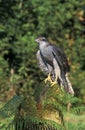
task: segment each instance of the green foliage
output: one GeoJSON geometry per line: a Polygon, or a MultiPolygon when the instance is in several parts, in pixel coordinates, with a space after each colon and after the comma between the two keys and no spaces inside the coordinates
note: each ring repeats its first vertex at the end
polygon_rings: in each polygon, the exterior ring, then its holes
{"type": "Polygon", "coordinates": [[[63,130],[63,127],[58,124],[55,124],[57,123],[50,121],[52,122],[45,120],[47,121],[43,120],[42,120],[38,118],[39,119],[32,117],[34,118],[29,118],[25,119],[27,118],[23,119],[19,119],[21,118],[17,119],[6,128],[8,130],[14,130],[14,126],[12,125],[15,125],[15,129],[17,130],[21,129],[20,130],[26,129],[27,130],[31,130],[29,129],[33,130],[31,129],[36,130],[45,129],[50,130],[48,129],[57,130],[61,130],[62,129],[63,130]]]}
{"type": "MultiPolygon", "coordinates": [[[[5,64],[0,67],[1,71],[0,72],[1,77],[4,76],[4,80],[6,80],[7,82],[10,78],[10,68],[14,69],[14,76],[16,79],[19,77],[18,82],[20,82],[23,77],[24,76],[28,78],[29,80],[29,85],[31,86],[35,86],[41,86],[42,85],[38,83],[43,79],[43,76],[41,76],[41,72],[39,71],[35,55],[37,50],[36,46],[37,46],[35,42],[34,43],[35,38],[39,35],[43,35],[48,37],[49,41],[50,41],[56,44],[56,43],[64,49],[70,60],[72,70],[71,72],[71,76],[70,76],[76,95],[81,95],[79,96],[83,98],[84,101],[84,88],[85,82],[83,77],[85,76],[85,67],[84,54],[85,50],[84,45],[84,5],[84,1],[71,0],[65,1],[60,0],[56,1],[57,0],[51,1],[52,0],[47,1],[31,0],[28,1],[18,0],[11,1],[7,0],[6,2],[1,0],[0,3],[0,52],[1,52],[0,56],[1,61],[0,64],[5,64]],[[3,73],[2,67],[6,66],[4,67],[5,71],[3,73]],[[8,76],[8,80],[7,80],[7,76],[8,76]],[[78,81],[76,80],[79,79],[78,81]]],[[[2,89],[3,84],[0,87],[2,89]]],[[[3,81],[2,78],[0,81],[3,81]]],[[[16,81],[15,84],[16,86],[16,81]]]]}
{"type": "MultiPolygon", "coordinates": [[[[81,111],[81,108],[78,107],[77,104],[83,104],[77,98],[73,98],[66,94],[63,95],[59,93],[55,94],[55,89],[57,88],[52,88],[48,89],[48,85],[45,89],[45,85],[43,82],[45,75],[39,70],[36,58],[37,45],[35,42],[35,38],[40,35],[46,36],[49,41],[61,47],[66,53],[68,58],[71,65],[71,72],[69,77],[72,83],[76,96],[80,98],[85,104],[85,88],[84,90],[85,82],[84,78],[85,76],[85,39],[84,35],[85,31],[84,27],[85,25],[85,6],[84,8],[85,3],[84,1],[72,0],[51,0],[47,1],[43,0],[44,1],[36,0],[11,0],[13,1],[5,0],[0,0],[0,100],[5,101],[7,97],[7,93],[11,88],[16,92],[18,96],[22,97],[25,100],[20,104],[24,111],[24,115],[36,116],[38,117],[39,115],[37,111],[36,104],[38,102],[42,99],[43,109],[47,109],[50,108],[58,110],[63,121],[62,114],[63,116],[62,109],[66,111],[66,106],[70,101],[73,105],[73,111],[81,111]],[[49,91],[45,95],[45,90],[49,91]],[[52,97],[55,101],[53,103],[52,97]]],[[[18,100],[15,97],[12,100],[16,105],[18,100]]],[[[8,102],[9,106],[8,104],[4,107],[6,111],[8,105],[10,109],[10,102],[8,102]]],[[[14,109],[13,114],[17,110],[19,103],[14,109]]],[[[5,113],[5,117],[8,114],[8,113],[5,113]]],[[[3,113],[3,109],[0,113],[3,113]]],[[[22,102],[21,98],[19,101],[22,102]]],[[[82,108],[83,110],[83,105],[82,108]]]]}
{"type": "MultiPolygon", "coordinates": [[[[85,117],[82,115],[80,116],[76,115],[76,116],[72,114],[69,114],[68,112],[66,122],[66,126],[68,130],[84,130],[85,126],[85,122],[84,124],[85,121],[85,117]]],[[[65,114],[66,114],[66,113],[65,112],[65,114]]]]}
{"type": "Polygon", "coordinates": [[[12,116],[14,113],[15,115],[15,111],[16,113],[18,106],[19,108],[20,103],[22,103],[22,98],[18,96],[14,96],[11,100],[7,102],[8,103],[4,105],[0,110],[0,116],[3,118],[7,118],[8,116],[8,118],[12,116]]]}
{"type": "MultiPolygon", "coordinates": [[[[63,129],[61,130],[66,130],[66,125],[65,120],[63,115],[67,110],[67,106],[70,101],[71,105],[72,103],[79,104],[81,102],[78,98],[74,97],[73,97],[65,92],[59,88],[55,86],[55,88],[49,88],[47,93],[45,97],[42,99],[41,106],[38,106],[40,105],[35,103],[37,102],[33,99],[32,95],[25,95],[25,93],[22,94],[22,97],[15,95],[17,96],[15,96],[1,108],[0,112],[0,116],[2,119],[6,118],[10,118],[14,117],[7,126],[4,122],[4,127],[3,126],[0,128],[6,128],[8,130],[19,130],[28,129],[26,130],[32,129],[37,130],[43,128],[41,129],[45,129],[50,130],[48,129],[55,130],[59,129],[57,130],[63,129]],[[54,122],[56,121],[51,121],[51,119],[46,119],[44,118],[44,114],[48,116],[47,111],[54,112],[60,113],[59,114],[58,120],[60,120],[59,123],[54,122]],[[24,94],[24,98],[23,96],[24,94]]],[[[71,107],[70,113],[76,113],[78,115],[85,111],[85,107],[83,106],[81,106],[81,107],[77,105],[75,108],[75,106],[71,107]]],[[[57,116],[56,119],[57,121],[57,116]]]]}

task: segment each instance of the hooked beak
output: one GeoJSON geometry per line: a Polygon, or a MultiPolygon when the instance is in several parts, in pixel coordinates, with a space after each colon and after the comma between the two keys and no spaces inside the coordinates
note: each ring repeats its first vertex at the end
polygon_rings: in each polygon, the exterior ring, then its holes
{"type": "Polygon", "coordinates": [[[35,42],[39,42],[39,39],[35,39],[35,42]]]}

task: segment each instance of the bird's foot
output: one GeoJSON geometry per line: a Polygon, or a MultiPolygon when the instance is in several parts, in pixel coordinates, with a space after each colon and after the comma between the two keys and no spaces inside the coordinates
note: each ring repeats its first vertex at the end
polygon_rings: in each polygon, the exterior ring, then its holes
{"type": "Polygon", "coordinates": [[[50,85],[53,86],[56,84],[57,84],[57,83],[56,79],[54,82],[51,78],[51,76],[49,72],[47,79],[46,77],[45,81],[44,79],[45,83],[50,82],[50,85]]]}
{"type": "Polygon", "coordinates": [[[55,81],[51,81],[51,86],[55,86],[57,83],[58,79],[58,75],[57,74],[54,80],[55,81]]]}
{"type": "Polygon", "coordinates": [[[57,83],[58,82],[54,81],[49,82],[51,83],[51,86],[53,86],[57,84],[57,83]]]}
{"type": "Polygon", "coordinates": [[[50,83],[53,82],[51,78],[50,73],[49,73],[47,78],[44,80],[46,84],[48,80],[50,83]]]}

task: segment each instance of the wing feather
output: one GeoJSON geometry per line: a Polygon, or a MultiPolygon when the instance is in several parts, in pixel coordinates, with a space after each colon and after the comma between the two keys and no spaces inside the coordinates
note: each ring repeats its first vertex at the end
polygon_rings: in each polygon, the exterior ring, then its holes
{"type": "Polygon", "coordinates": [[[70,70],[70,66],[69,66],[67,58],[65,54],[59,47],[53,46],[53,52],[52,52],[57,61],[59,65],[64,71],[65,72],[69,72],[70,70]]]}

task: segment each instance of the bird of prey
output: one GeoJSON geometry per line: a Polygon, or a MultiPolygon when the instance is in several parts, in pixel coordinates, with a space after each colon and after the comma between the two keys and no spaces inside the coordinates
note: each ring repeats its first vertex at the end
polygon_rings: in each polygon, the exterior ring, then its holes
{"type": "Polygon", "coordinates": [[[68,73],[70,69],[66,56],[62,50],[58,47],[48,42],[46,38],[44,37],[39,37],[35,40],[39,45],[39,49],[37,53],[37,57],[39,64],[41,70],[45,72],[44,73],[48,75],[48,76],[45,81],[46,83],[46,81],[50,81],[51,85],[55,85],[53,84],[57,83],[61,86],[64,87],[64,88],[66,92],[71,94],[74,95],[74,91],[70,82],[68,78],[68,73]]]}

